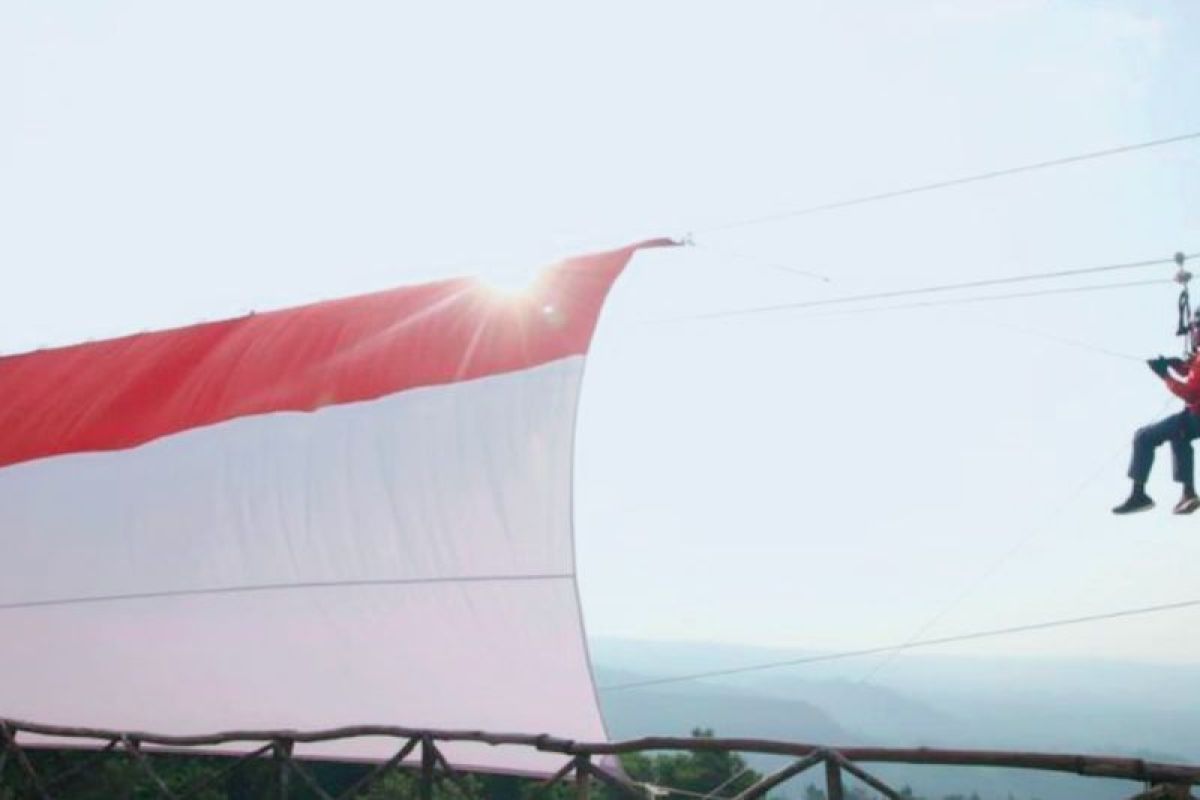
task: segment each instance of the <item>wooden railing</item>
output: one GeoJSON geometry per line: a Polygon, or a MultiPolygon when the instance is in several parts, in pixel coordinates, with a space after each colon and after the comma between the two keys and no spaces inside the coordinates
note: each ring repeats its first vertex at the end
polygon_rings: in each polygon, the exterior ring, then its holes
{"type": "Polygon", "coordinates": [[[1125,757],[1027,752],[919,748],[833,747],[766,739],[698,737],[649,737],[617,742],[580,742],[547,735],[423,729],[381,725],[358,725],[318,731],[246,730],[191,736],[48,725],[0,718],[0,780],[9,764],[21,771],[38,800],[53,800],[55,792],[116,752],[122,752],[143,772],[160,797],[176,800],[192,797],[249,761],[268,758],[274,762],[278,797],[287,798],[294,780],[324,800],[349,800],[370,788],[390,771],[403,767],[418,769],[421,798],[429,799],[438,780],[461,781],[462,776],[446,759],[437,745],[441,742],[469,742],[530,747],[568,757],[562,769],[541,784],[544,789],[572,779],[577,797],[586,799],[595,780],[630,798],[647,798],[648,788],[597,764],[597,757],[648,751],[714,751],[776,755],[794,758],[792,763],[743,790],[737,800],[765,797],[768,791],[811,768],[823,767],[828,800],[844,800],[843,775],[850,774],[889,800],[904,800],[902,794],[860,766],[864,763],[891,763],[993,767],[1046,771],[1143,782],[1148,788],[1136,798],[1190,798],[1191,787],[1200,782],[1200,766],[1154,762],[1125,757]],[[397,751],[335,797],[320,786],[304,763],[293,755],[294,745],[351,739],[360,737],[388,737],[398,741],[397,751]],[[229,755],[223,768],[184,788],[171,790],[157,773],[143,748],[179,750],[244,744],[247,752],[229,755]],[[57,744],[96,750],[92,757],[53,776],[38,773],[25,750],[50,746],[45,738],[33,743],[19,743],[21,734],[52,738],[57,744]]]}

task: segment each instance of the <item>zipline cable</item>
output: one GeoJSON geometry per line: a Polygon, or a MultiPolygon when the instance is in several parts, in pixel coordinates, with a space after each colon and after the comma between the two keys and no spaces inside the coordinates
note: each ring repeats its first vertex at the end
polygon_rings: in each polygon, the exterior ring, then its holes
{"type": "MultiPolygon", "coordinates": [[[[1052,290],[1048,292],[1033,292],[964,298],[954,301],[932,302],[875,307],[822,314],[810,314],[800,318],[822,318],[936,306],[970,305],[990,301],[998,301],[1040,296],[1046,294],[1080,293],[1154,285],[1160,285],[1166,281],[1151,280],[1125,283],[1093,285],[1052,290]]],[[[1113,358],[1135,362],[1144,362],[1144,358],[1085,341],[991,317],[981,317],[977,314],[970,319],[975,322],[987,322],[1030,337],[1043,339],[1061,345],[1091,352],[1113,358]]],[[[648,321],[658,324],[694,320],[694,316],[648,321]]]]}
{"type": "MultiPolygon", "coordinates": [[[[785,219],[861,205],[1034,171],[1083,162],[1200,139],[1200,130],[1175,136],[1159,138],[1080,154],[978,173],[951,179],[929,182],[898,189],[813,205],[808,207],[695,228],[679,239],[680,243],[696,245],[693,236],[725,231],[785,219]]],[[[594,249],[620,246],[608,237],[589,236],[575,240],[570,248],[594,249]]],[[[805,274],[820,280],[828,280],[827,276],[737,255],[738,260],[756,261],[762,266],[805,274]]],[[[452,262],[455,267],[474,268],[495,258],[483,256],[474,259],[452,262]]]]}
{"type": "MultiPolygon", "coordinates": [[[[1053,280],[1061,278],[1159,266],[1174,263],[1174,258],[1160,258],[1137,261],[1078,268],[1029,273],[970,281],[941,284],[893,290],[761,306],[691,315],[679,319],[712,319],[851,304],[929,294],[954,292],[964,290],[1039,281],[1053,280]]],[[[1186,258],[1193,258],[1200,254],[1189,254],[1186,258]]]]}
{"type": "Polygon", "coordinates": [[[894,650],[906,650],[1056,628],[1191,608],[1200,607],[1200,598],[1178,602],[1126,609],[1104,613],[972,632],[942,637],[916,640],[902,643],[851,650],[756,664],[645,680],[599,687],[597,691],[612,692],[769,670],[773,669],[887,653],[894,650]]]}
{"type": "MultiPolygon", "coordinates": [[[[1151,280],[1085,285],[1033,291],[992,295],[983,295],[937,301],[926,301],[913,303],[897,304],[802,315],[798,319],[816,319],[935,307],[947,307],[1048,296],[1089,293],[1167,284],[1172,282],[1166,279],[1151,279],[1151,280]]],[[[647,321],[659,324],[687,322],[699,319],[715,318],[713,314],[683,316],[647,321]]],[[[1136,358],[1085,343],[1059,338],[1060,342],[1124,358],[1136,358]]],[[[716,316],[732,318],[733,314],[722,314],[716,316]]]]}
{"type": "MultiPolygon", "coordinates": [[[[794,211],[758,217],[709,228],[701,232],[709,233],[891,199],[965,184],[1094,159],[1200,138],[1200,132],[1030,164],[818,205],[794,211]]],[[[1162,259],[1071,270],[1065,270],[828,299],[695,316],[690,319],[715,318],[783,310],[800,309],[992,286],[1161,265],[1170,261],[1162,259]]],[[[887,657],[859,681],[864,683],[887,666],[901,650],[949,640],[920,640],[921,636],[970,595],[1029,541],[1027,535],[1007,552],[969,587],[901,644],[875,651],[884,653],[887,657]]],[[[863,309],[851,313],[862,313],[909,308],[965,304],[1048,295],[1097,291],[1163,283],[1152,280],[954,299],[949,301],[916,303],[863,309]]],[[[1010,326],[1022,332],[1127,360],[1140,360],[1133,356],[1053,334],[1010,326]]],[[[1101,472],[1098,468],[1077,487],[1072,496],[1084,490],[1101,472]]],[[[714,254],[745,261],[750,259],[707,247],[714,254]]],[[[653,681],[605,688],[612,690],[665,682],[653,681]]],[[[1038,626],[1047,627],[1051,624],[1073,624],[1094,618],[1081,618],[1038,626]]],[[[990,632],[982,635],[996,635],[1030,629],[1022,628],[990,632]]],[[[805,271],[789,270],[824,280],[828,278],[805,271]]],[[[777,263],[756,262],[778,269],[786,269],[777,263]]],[[[1055,517],[1066,508],[1065,502],[1054,513],[1055,517]]],[[[1174,259],[1182,265],[1184,256],[1180,254],[1174,259]]],[[[828,660],[838,654],[811,659],[828,660]]],[[[861,651],[843,656],[868,654],[861,651]]],[[[732,674],[729,670],[718,674],[732,674]]]]}
{"type": "MultiPolygon", "coordinates": [[[[909,195],[933,191],[1022,173],[1093,160],[1200,139],[1200,130],[1171,137],[1166,137],[1048,160],[938,181],[811,206],[795,210],[739,220],[695,229],[680,239],[681,243],[697,245],[693,238],[694,233],[704,234],[729,230],[757,224],[882,201],[909,195]]],[[[827,282],[828,276],[801,269],[739,255],[727,254],[730,258],[752,262],[764,267],[796,273],[827,282]]],[[[613,246],[608,240],[590,237],[578,241],[578,247],[593,248],[613,246]]],[[[481,257],[454,263],[456,268],[476,268],[492,259],[481,257]]],[[[717,252],[707,244],[701,245],[717,252]]]]}
{"type": "Polygon", "coordinates": [[[807,315],[805,317],[814,318],[857,315],[922,308],[966,305],[998,301],[1048,296],[1096,292],[1168,284],[1172,282],[1168,279],[1152,279],[1148,280],[1084,285],[1052,289],[990,295],[981,295],[944,300],[924,301],[844,310],[807,315]]]}
{"type": "Polygon", "coordinates": [[[823,203],[798,209],[753,217],[700,229],[695,233],[707,233],[720,232],[824,212],[884,201],[901,197],[955,187],[978,182],[1118,155],[1200,139],[1200,131],[1175,136],[1156,139],[1064,157],[999,169],[836,201],[823,203]]]}
{"type": "MultiPolygon", "coordinates": [[[[1168,264],[1178,258],[1149,260],[1085,268],[1037,273],[890,292],[834,298],[789,306],[807,308],[926,293],[1007,284],[1168,264]]],[[[919,307],[959,305],[1038,296],[1091,292],[1169,283],[1168,278],[1055,288],[1047,290],[988,295],[852,309],[817,316],[870,313],[919,307]]],[[[900,651],[923,644],[921,637],[975,591],[980,583],[984,582],[1032,538],[1028,535],[1007,551],[970,586],[900,644],[870,651],[885,654],[885,659],[861,678],[860,683],[869,680],[888,665],[900,651]]],[[[1136,357],[1083,342],[1039,331],[1011,326],[1021,332],[1126,360],[1141,360],[1136,357]]],[[[1101,472],[1098,468],[1072,492],[1072,497],[1084,490],[1101,472]]],[[[1057,516],[1066,508],[1064,504],[1053,513],[1057,516]]],[[[828,660],[827,655],[816,660],[828,660]]]]}

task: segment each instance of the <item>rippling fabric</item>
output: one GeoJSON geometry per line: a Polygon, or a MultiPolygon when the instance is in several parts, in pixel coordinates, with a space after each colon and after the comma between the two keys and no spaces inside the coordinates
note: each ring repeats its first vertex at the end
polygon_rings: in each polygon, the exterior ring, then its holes
{"type": "MultiPolygon", "coordinates": [[[[186,734],[237,728],[325,728],[360,723],[541,733],[593,741],[606,738],[589,667],[577,596],[571,521],[572,455],[576,405],[586,353],[605,295],[637,247],[561,261],[520,294],[499,293],[474,280],[447,281],[237,319],[0,359],[0,640],[0,716],[53,723],[186,734]]],[[[449,761],[463,767],[541,773],[557,770],[562,758],[530,750],[447,744],[449,761]]],[[[372,740],[300,747],[302,755],[363,759],[387,758],[393,744],[372,740]]]]}

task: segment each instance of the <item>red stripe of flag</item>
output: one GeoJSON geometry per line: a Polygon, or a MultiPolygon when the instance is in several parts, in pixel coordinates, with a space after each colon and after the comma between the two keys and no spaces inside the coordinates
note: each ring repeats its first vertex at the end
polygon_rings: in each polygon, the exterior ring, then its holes
{"type": "Polygon", "coordinates": [[[0,358],[0,466],[66,453],[123,449],[180,431],[248,415],[282,411],[312,411],[325,406],[372,399],[416,387],[438,385],[514,371],[586,352],[606,294],[636,249],[670,243],[656,240],[614,251],[569,259],[550,269],[527,291],[507,298],[475,279],[449,280],[210,323],[0,358]]]}

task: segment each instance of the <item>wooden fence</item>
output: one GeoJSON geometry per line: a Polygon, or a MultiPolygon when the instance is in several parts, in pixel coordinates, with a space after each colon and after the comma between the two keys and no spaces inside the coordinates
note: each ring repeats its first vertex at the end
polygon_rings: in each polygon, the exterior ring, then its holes
{"type": "Polygon", "coordinates": [[[578,799],[587,800],[593,781],[607,785],[620,795],[643,800],[649,796],[649,788],[596,764],[597,757],[648,751],[717,751],[785,756],[796,760],[736,795],[739,800],[765,797],[770,790],[811,768],[823,767],[827,800],[844,800],[843,775],[852,775],[888,800],[903,800],[903,795],[861,767],[862,763],[891,763],[993,767],[1046,771],[1142,782],[1148,788],[1136,800],[1191,798],[1191,787],[1200,781],[1200,766],[1162,763],[1122,757],[1046,753],[923,748],[829,747],[784,741],[742,738],[650,737],[618,742],[580,742],[545,735],[421,729],[376,725],[353,726],[317,731],[269,730],[232,731],[198,736],[163,735],[145,732],[54,726],[0,718],[0,778],[7,768],[20,769],[38,800],[53,800],[55,793],[116,752],[122,752],[142,771],[161,799],[180,800],[194,796],[247,762],[267,758],[275,764],[275,792],[281,800],[288,798],[294,782],[302,784],[323,800],[348,800],[363,793],[394,768],[416,768],[422,800],[431,800],[436,781],[460,782],[462,777],[440,752],[438,742],[464,742],[524,746],[564,755],[568,759],[560,771],[541,784],[544,789],[571,779],[578,799]],[[397,751],[335,797],[322,788],[301,760],[293,756],[294,745],[356,738],[387,737],[397,740],[397,751]],[[156,772],[144,748],[178,751],[231,745],[247,747],[246,752],[227,756],[222,769],[182,789],[171,790],[156,772]],[[55,775],[40,775],[27,755],[28,748],[48,746],[45,739],[22,745],[21,734],[55,738],[60,744],[96,750],[94,756],[55,775]]]}

